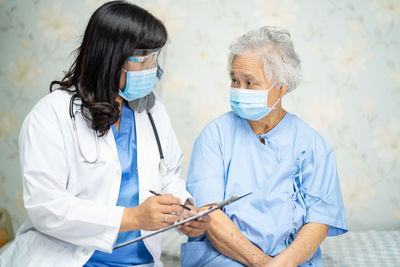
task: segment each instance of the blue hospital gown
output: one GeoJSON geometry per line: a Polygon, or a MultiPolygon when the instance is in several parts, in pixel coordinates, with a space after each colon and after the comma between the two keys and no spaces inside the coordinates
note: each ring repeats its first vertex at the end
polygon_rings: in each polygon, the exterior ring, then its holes
{"type": "MultiPolygon", "coordinates": [[[[239,117],[232,112],[228,112],[210,123],[205,127],[195,142],[188,174],[187,189],[195,199],[197,206],[223,201],[232,197],[252,192],[249,196],[227,206],[222,210],[232,220],[244,235],[248,239],[268,255],[275,256],[288,247],[295,238],[297,233],[305,223],[314,222],[329,225],[329,236],[339,235],[347,232],[345,214],[336,166],[336,160],[333,150],[317,132],[295,115],[287,113],[277,125],[267,133],[259,136],[255,135],[247,121],[239,117]],[[260,142],[259,137],[265,138],[265,145],[260,142]]],[[[244,266],[239,263],[217,252],[206,237],[202,236],[183,244],[181,250],[182,266],[244,266]]],[[[323,266],[321,251],[319,248],[310,261],[303,266],[323,266]]]]}

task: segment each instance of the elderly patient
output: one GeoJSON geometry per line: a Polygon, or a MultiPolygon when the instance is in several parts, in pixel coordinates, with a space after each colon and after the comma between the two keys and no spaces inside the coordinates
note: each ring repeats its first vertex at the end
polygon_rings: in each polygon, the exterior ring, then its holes
{"type": "Polygon", "coordinates": [[[206,235],[190,240],[181,246],[182,266],[323,266],[320,245],[327,235],[334,236],[347,232],[345,217],[334,152],[327,142],[313,129],[298,117],[285,111],[281,105],[283,96],[297,87],[301,79],[300,61],[294,50],[290,35],[286,30],[273,27],[263,27],[258,30],[250,32],[240,37],[231,44],[229,65],[231,80],[230,102],[233,112],[229,112],[214,120],[205,127],[195,142],[187,182],[187,188],[200,206],[218,202],[250,192],[253,193],[244,198],[210,214],[211,223],[206,235]]]}

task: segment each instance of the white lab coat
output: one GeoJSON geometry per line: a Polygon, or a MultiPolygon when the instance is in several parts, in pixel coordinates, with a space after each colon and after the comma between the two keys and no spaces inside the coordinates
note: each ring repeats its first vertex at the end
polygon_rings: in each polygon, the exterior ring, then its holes
{"type": "MultiPolygon", "coordinates": [[[[19,139],[20,147],[20,164],[23,180],[23,197],[28,218],[18,231],[16,239],[0,255],[0,266],[82,266],[91,256],[95,250],[111,252],[117,237],[124,208],[116,206],[121,180],[121,169],[114,137],[111,130],[103,137],[99,138],[100,158],[98,164],[89,164],[82,161],[69,112],[70,95],[65,91],[57,90],[40,100],[28,115],[22,126],[19,139]]],[[[179,170],[163,178],[159,172],[159,154],[155,137],[147,114],[135,112],[137,143],[137,160],[139,183],[139,204],[150,196],[149,189],[165,193],[171,193],[180,198],[182,202],[191,197],[185,189],[184,181],[179,178],[179,170]]],[[[179,168],[182,154],[166,111],[160,102],[158,100],[151,111],[157,128],[167,164],[171,168],[179,168]]],[[[96,157],[95,139],[94,132],[83,119],[79,107],[75,105],[76,122],[82,150],[90,161],[96,157]]],[[[161,235],[145,239],[144,243],[154,259],[154,266],[163,266],[160,261],[161,249],[161,235]]],[[[142,235],[148,233],[141,230],[142,235]]]]}

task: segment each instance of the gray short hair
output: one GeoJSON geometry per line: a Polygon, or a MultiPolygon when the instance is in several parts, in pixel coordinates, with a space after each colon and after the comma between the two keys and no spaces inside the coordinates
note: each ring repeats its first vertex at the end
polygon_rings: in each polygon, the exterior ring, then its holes
{"type": "Polygon", "coordinates": [[[288,31],[287,30],[272,26],[264,26],[257,30],[253,30],[241,36],[232,42],[229,48],[229,53],[228,70],[231,71],[232,64],[236,55],[241,55],[247,53],[259,53],[264,63],[264,70],[265,76],[268,81],[275,81],[282,86],[288,86],[288,92],[292,91],[300,84],[302,77],[300,60],[294,49],[293,44],[288,31]]]}

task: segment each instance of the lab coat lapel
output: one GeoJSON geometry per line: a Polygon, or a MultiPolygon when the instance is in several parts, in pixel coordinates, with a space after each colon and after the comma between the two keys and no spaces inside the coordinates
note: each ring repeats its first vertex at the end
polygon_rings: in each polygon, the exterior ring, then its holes
{"type": "Polygon", "coordinates": [[[136,126],[137,152],[137,162],[139,193],[139,203],[142,203],[144,199],[148,197],[145,187],[146,187],[146,183],[145,179],[143,179],[144,174],[143,171],[145,162],[146,161],[142,159],[145,157],[146,150],[145,143],[146,134],[144,133],[146,125],[145,119],[145,112],[138,113],[137,111],[134,111],[135,121],[136,126]],[[146,194],[147,195],[145,198],[144,194],[146,194]]]}
{"type": "Polygon", "coordinates": [[[151,195],[148,191],[149,189],[156,190],[160,190],[161,186],[161,182],[158,177],[159,175],[157,167],[159,160],[157,144],[154,135],[147,113],[143,112],[139,113],[135,111],[136,134],[137,142],[137,164],[138,168],[139,188],[139,203],[142,203],[145,199],[151,195]]]}
{"type": "MultiPolygon", "coordinates": [[[[153,131],[147,113],[143,112],[139,113],[135,111],[134,113],[136,126],[137,150],[138,183],[139,185],[139,203],[141,203],[148,197],[152,196],[148,191],[150,188],[159,192],[162,186],[157,166],[159,162],[159,157],[156,140],[155,140],[153,131]]],[[[154,258],[159,258],[161,254],[161,235],[157,235],[144,240],[145,245],[154,258]]],[[[147,231],[141,230],[141,235],[145,235],[151,232],[147,231]]],[[[163,266],[156,263],[156,266],[163,266]]]]}
{"type": "Polygon", "coordinates": [[[119,162],[118,153],[114,136],[113,131],[110,129],[102,138],[105,142],[110,148],[112,151],[114,156],[117,161],[118,162],[119,162]]]}

